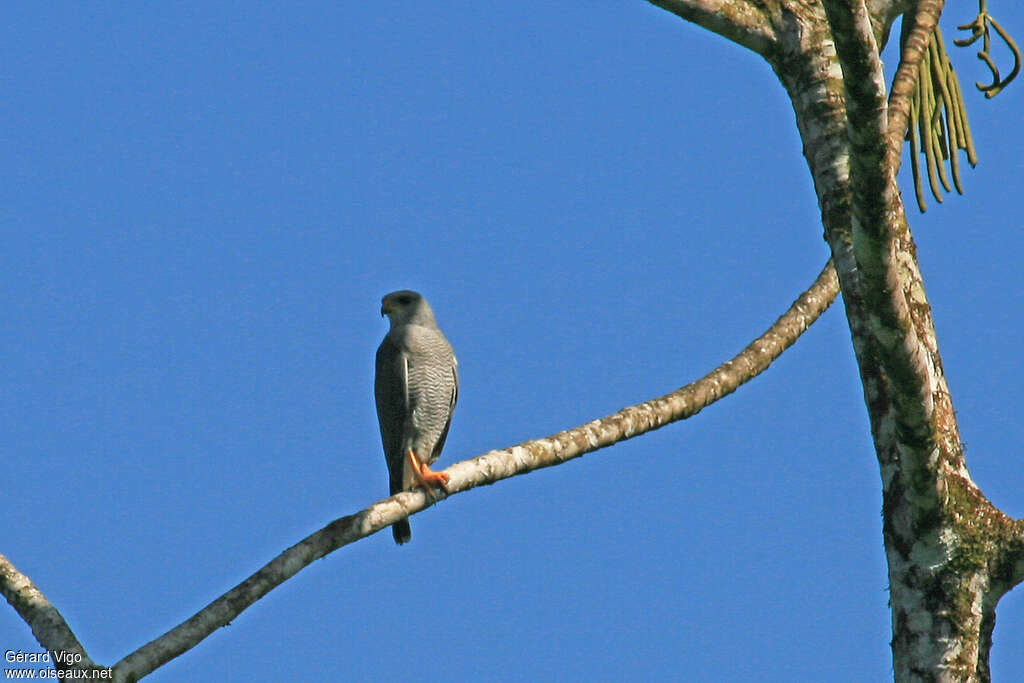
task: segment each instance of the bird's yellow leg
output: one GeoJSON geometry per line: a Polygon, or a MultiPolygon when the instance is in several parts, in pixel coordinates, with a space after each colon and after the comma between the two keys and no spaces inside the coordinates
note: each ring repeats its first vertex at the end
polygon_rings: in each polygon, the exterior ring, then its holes
{"type": "Polygon", "coordinates": [[[421,462],[411,449],[407,453],[412,469],[414,476],[422,487],[429,491],[432,486],[439,486],[444,489],[450,478],[448,474],[441,472],[435,472],[430,470],[428,466],[421,462]]]}

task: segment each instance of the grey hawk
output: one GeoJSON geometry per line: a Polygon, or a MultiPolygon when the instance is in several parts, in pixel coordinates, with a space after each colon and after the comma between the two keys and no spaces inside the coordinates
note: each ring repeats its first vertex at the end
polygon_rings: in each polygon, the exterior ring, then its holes
{"type": "MultiPolygon", "coordinates": [[[[391,496],[419,484],[430,494],[432,486],[445,487],[450,476],[442,472],[433,472],[427,466],[437,460],[445,443],[458,393],[457,362],[451,346],[437,325],[431,307],[419,293],[401,289],[382,298],[381,314],[389,317],[390,329],[376,352],[375,397],[382,442],[390,477],[391,496]]],[[[406,519],[391,525],[395,543],[402,544],[411,539],[410,522],[406,519]]]]}

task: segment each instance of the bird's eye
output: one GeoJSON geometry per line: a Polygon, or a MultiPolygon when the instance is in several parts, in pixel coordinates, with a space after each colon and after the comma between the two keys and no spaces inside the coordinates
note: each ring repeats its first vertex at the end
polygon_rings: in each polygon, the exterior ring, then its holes
{"type": "Polygon", "coordinates": [[[410,296],[405,295],[398,297],[398,303],[404,306],[410,304],[412,300],[410,296]]]}

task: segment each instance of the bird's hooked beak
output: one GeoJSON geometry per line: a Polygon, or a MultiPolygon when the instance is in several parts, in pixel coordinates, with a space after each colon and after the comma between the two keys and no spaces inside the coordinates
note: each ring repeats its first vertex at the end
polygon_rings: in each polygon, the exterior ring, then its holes
{"type": "Polygon", "coordinates": [[[391,305],[388,301],[383,301],[381,308],[381,315],[382,317],[388,314],[393,310],[391,305]]]}

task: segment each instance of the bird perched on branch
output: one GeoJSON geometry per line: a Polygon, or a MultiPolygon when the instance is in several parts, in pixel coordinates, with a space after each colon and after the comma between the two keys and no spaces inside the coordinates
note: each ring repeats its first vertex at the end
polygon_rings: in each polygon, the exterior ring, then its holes
{"type": "MultiPolygon", "coordinates": [[[[445,443],[458,393],[457,362],[451,346],[437,325],[431,307],[419,293],[407,289],[387,294],[382,300],[381,314],[389,317],[390,329],[376,352],[375,396],[382,441],[390,477],[390,491],[392,495],[420,484],[429,494],[435,486],[444,488],[449,478],[447,474],[430,470],[428,465],[437,460],[445,443]]],[[[391,525],[395,543],[402,544],[411,539],[410,522],[406,519],[391,525]]]]}

